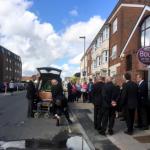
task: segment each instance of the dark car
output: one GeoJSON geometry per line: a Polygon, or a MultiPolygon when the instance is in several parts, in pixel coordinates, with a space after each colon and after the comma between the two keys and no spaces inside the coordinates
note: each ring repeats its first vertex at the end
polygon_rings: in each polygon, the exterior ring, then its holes
{"type": "Polygon", "coordinates": [[[35,118],[38,118],[41,113],[45,113],[44,114],[45,117],[49,117],[50,107],[52,103],[52,96],[50,86],[51,86],[50,83],[52,79],[56,79],[59,83],[60,84],[62,84],[62,80],[60,76],[62,71],[59,69],[51,67],[44,67],[40,68],[37,68],[37,69],[39,73],[39,77],[37,85],[37,98],[35,99],[36,109],[36,110],[34,109],[35,114],[34,115],[35,118]],[[45,107],[41,107],[43,106],[45,105],[45,107]]]}

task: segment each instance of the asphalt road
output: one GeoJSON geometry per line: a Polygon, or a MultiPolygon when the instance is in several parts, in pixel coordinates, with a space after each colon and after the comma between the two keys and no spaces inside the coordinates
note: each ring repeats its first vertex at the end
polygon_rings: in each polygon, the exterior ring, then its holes
{"type": "Polygon", "coordinates": [[[0,94],[0,150],[11,149],[16,149],[17,148],[24,149],[28,148],[33,149],[38,149],[59,150],[57,149],[65,150],[69,148],[70,147],[76,150],[77,146],[78,146],[80,150],[83,146],[83,142],[86,150],[90,150],[86,141],[82,139],[82,135],[78,126],[78,125],[79,124],[74,122],[72,126],[70,127],[67,122],[64,116],[63,115],[61,120],[62,120],[61,124],[63,124],[59,127],[56,127],[56,123],[54,119],[50,118],[47,119],[43,118],[37,118],[39,119],[31,118],[27,118],[27,108],[28,102],[25,96],[26,92],[22,92],[18,93],[15,93],[13,96],[9,95],[3,96],[5,95],[0,94]]]}
{"type": "Polygon", "coordinates": [[[25,97],[25,92],[20,92],[22,93],[17,93],[14,95],[13,96],[9,95],[6,96],[0,95],[0,140],[6,141],[11,140],[31,139],[51,139],[57,134],[60,132],[61,128],[56,127],[55,124],[55,120],[51,119],[53,118],[48,119],[40,118],[36,119],[32,118],[32,119],[27,118],[27,100],[25,97]]]}

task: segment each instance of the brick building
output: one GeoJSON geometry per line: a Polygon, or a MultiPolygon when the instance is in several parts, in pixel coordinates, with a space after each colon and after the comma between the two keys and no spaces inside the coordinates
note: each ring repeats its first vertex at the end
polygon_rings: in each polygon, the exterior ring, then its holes
{"type": "Polygon", "coordinates": [[[145,76],[146,81],[148,78],[148,70],[147,66],[140,63],[137,57],[137,51],[142,47],[150,46],[150,1],[142,0],[121,0],[113,11],[109,18],[107,20],[110,26],[110,30],[109,49],[110,58],[109,61],[109,71],[111,76],[115,75],[117,79],[117,83],[120,84],[122,83],[122,77],[125,72],[130,72],[132,75],[134,81],[138,72],[142,72],[145,76]]]}
{"type": "Polygon", "coordinates": [[[17,55],[13,53],[5,48],[1,46],[0,47],[0,82],[6,82],[4,81],[8,82],[12,79],[16,81],[20,81],[22,76],[22,64],[20,56],[17,55]]]}

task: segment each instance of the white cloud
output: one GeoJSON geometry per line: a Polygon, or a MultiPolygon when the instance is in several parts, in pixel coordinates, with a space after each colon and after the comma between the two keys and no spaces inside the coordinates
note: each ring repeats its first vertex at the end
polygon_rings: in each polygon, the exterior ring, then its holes
{"type": "Polygon", "coordinates": [[[60,35],[54,29],[52,24],[45,22],[41,22],[37,15],[29,11],[29,7],[33,4],[27,0],[0,0],[0,45],[4,46],[17,54],[21,56],[23,64],[23,75],[30,75],[35,72],[35,67],[49,66],[52,64],[57,64],[57,60],[65,58],[68,58],[68,62],[66,61],[67,64],[62,64],[61,66],[65,71],[64,75],[71,75],[75,69],[75,71],[79,71],[79,67],[70,66],[73,64],[77,64],[80,56],[77,56],[83,52],[83,41],[78,37],[83,35],[86,36],[86,47],[88,46],[104,22],[104,20],[99,16],[93,16],[88,20],[84,22],[79,22],[67,27],[60,35]]]}
{"type": "Polygon", "coordinates": [[[71,76],[78,72],[80,72],[80,67],[79,66],[75,66],[67,64],[64,64],[60,66],[60,65],[53,64],[50,66],[58,68],[62,70],[61,76],[62,78],[71,76]]]}
{"type": "Polygon", "coordinates": [[[80,64],[80,61],[83,55],[83,53],[81,53],[68,61],[70,62],[68,63],[73,64],[80,64]]]}
{"type": "Polygon", "coordinates": [[[72,16],[78,16],[78,11],[75,9],[72,10],[68,13],[72,16]]]}

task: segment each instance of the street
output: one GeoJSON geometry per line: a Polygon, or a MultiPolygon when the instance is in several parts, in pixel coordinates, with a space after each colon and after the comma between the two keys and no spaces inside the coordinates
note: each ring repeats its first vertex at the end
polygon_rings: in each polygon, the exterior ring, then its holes
{"type": "Polygon", "coordinates": [[[32,119],[27,118],[27,100],[25,97],[25,92],[20,92],[22,93],[16,93],[12,96],[8,93],[5,97],[3,93],[0,96],[0,121],[1,119],[0,126],[0,149],[14,148],[27,149],[51,149],[53,150],[62,149],[62,150],[74,145],[74,143],[72,143],[73,137],[77,140],[79,148],[80,146],[80,141],[83,142],[85,149],[88,149],[88,147],[86,143],[87,142],[82,139],[82,136],[80,132],[77,128],[72,126],[71,129],[69,126],[65,118],[63,116],[61,120],[61,125],[60,127],[56,127],[56,123],[54,119],[50,118],[49,119],[41,118],[36,119],[32,118],[32,119]],[[68,139],[71,138],[70,140],[68,139]]]}
{"type": "Polygon", "coordinates": [[[21,93],[16,93],[12,96],[8,94],[5,97],[2,93],[0,96],[0,149],[14,148],[15,149],[50,149],[54,150],[61,149],[69,149],[70,147],[74,150],[94,150],[92,149],[101,150],[134,150],[134,149],[139,150],[143,150],[150,149],[150,140],[143,140],[150,137],[150,131],[135,131],[135,135],[131,136],[126,135],[122,132],[125,130],[125,123],[118,120],[116,120],[115,130],[115,134],[112,136],[106,135],[108,136],[102,136],[94,129],[93,124],[93,105],[88,103],[81,103],[81,101],[77,103],[71,103],[70,106],[71,114],[71,118],[73,122],[73,125],[69,125],[63,115],[60,127],[56,127],[54,119],[50,118],[49,119],[41,118],[36,119],[34,118],[30,119],[26,117],[27,115],[27,101],[25,97],[25,92],[19,92],[21,93]],[[145,137],[140,140],[143,135],[145,137]]]}

